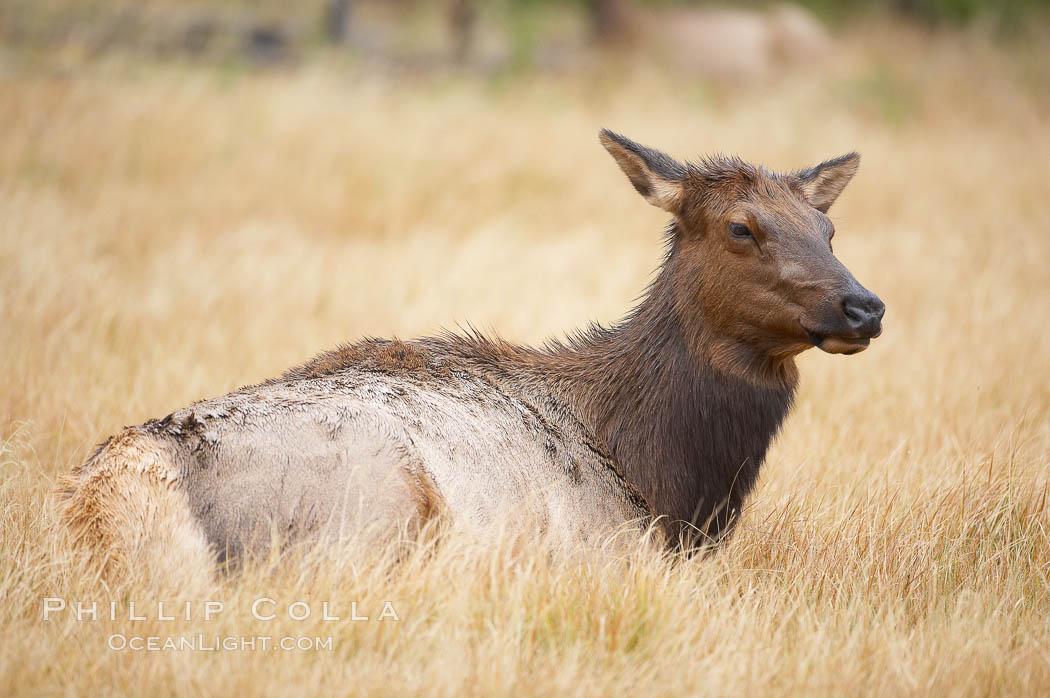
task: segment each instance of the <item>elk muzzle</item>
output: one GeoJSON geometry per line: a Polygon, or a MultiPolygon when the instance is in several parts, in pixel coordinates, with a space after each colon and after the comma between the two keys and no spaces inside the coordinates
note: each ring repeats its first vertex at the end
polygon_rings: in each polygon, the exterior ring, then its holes
{"type": "Polygon", "coordinates": [[[813,327],[802,324],[811,343],[825,352],[841,354],[853,354],[864,350],[873,338],[878,337],[882,331],[881,321],[885,313],[885,305],[876,295],[855,283],[853,288],[828,303],[820,323],[813,327]]]}

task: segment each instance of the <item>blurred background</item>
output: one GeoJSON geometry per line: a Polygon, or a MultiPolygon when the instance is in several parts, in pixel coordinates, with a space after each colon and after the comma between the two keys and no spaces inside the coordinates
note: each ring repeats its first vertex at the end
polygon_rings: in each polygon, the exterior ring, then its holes
{"type": "Polygon", "coordinates": [[[69,59],[124,52],[157,59],[191,59],[203,62],[294,65],[316,57],[325,48],[338,50],[371,68],[431,73],[457,68],[489,76],[527,69],[568,70],[595,66],[597,48],[641,52],[667,61],[697,78],[757,78],[779,65],[826,54],[832,33],[879,17],[930,30],[978,30],[1008,42],[1031,37],[1047,17],[1045,0],[861,0],[843,3],[832,0],[716,2],[684,0],[305,0],[293,4],[274,0],[202,0],[127,2],[95,0],[5,0],[0,11],[1,38],[8,46],[31,52],[64,52],[69,59]]]}

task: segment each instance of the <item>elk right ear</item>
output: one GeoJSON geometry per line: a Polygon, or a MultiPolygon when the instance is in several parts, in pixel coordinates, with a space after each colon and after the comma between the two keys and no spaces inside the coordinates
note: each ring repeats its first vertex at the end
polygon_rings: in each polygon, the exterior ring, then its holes
{"type": "Polygon", "coordinates": [[[855,174],[859,166],[860,158],[859,153],[852,152],[831,160],[826,161],[814,167],[796,173],[805,195],[813,207],[825,214],[855,174]]]}
{"type": "Polygon", "coordinates": [[[647,148],[604,128],[600,133],[600,141],[617,162],[636,190],[651,204],[673,214],[677,214],[681,206],[683,195],[683,180],[686,174],[686,168],[674,159],[658,151],[647,148]]]}

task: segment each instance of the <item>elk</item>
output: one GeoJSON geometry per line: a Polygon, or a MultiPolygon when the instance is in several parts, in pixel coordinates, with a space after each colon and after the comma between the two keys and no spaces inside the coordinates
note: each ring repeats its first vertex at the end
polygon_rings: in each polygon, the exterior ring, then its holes
{"type": "Polygon", "coordinates": [[[356,526],[380,537],[419,527],[440,514],[484,534],[524,503],[538,525],[569,544],[634,521],[653,526],[672,549],[716,543],[729,532],[793,401],[798,375],[793,357],[812,346],[837,355],[860,352],[881,332],[884,303],[860,284],[832,252],[833,226],[826,213],[859,167],[856,152],[787,175],[722,156],[687,165],[605,129],[599,138],[640,195],[671,215],[663,264],[638,305],[611,328],[597,325],[539,349],[467,332],[408,341],[367,339],[328,351],[274,379],[195,404],[112,436],[59,486],[62,519],[75,540],[110,550],[152,541],[176,559],[235,560],[256,549],[259,532],[275,529],[291,541],[356,526]]]}

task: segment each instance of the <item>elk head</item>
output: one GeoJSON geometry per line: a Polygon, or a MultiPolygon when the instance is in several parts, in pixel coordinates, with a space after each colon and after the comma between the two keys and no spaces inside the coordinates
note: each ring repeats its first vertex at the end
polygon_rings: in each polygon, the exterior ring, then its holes
{"type": "Polygon", "coordinates": [[[604,129],[599,137],[639,193],[652,204],[674,215],[669,252],[663,274],[669,287],[667,293],[685,340],[696,352],[706,356],[714,366],[760,382],[795,380],[793,356],[813,345],[829,353],[852,354],[863,350],[882,332],[883,302],[860,284],[832,252],[833,225],[826,212],[858,169],[859,155],[851,153],[794,173],[780,174],[730,158],[710,158],[695,164],[686,164],[604,129]]]}

